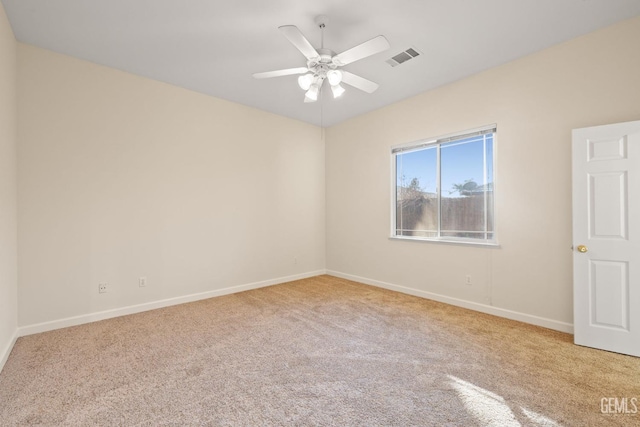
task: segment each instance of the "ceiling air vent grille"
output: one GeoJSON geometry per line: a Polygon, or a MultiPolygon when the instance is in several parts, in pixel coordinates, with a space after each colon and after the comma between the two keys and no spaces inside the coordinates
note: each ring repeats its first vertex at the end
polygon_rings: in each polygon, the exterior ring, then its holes
{"type": "Polygon", "coordinates": [[[414,48],[410,48],[394,56],[386,61],[390,66],[394,67],[403,63],[420,55],[414,48]]]}

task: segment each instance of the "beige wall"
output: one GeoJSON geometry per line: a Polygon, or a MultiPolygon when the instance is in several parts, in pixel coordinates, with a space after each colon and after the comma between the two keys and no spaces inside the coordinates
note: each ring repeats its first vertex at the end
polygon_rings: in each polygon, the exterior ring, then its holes
{"type": "Polygon", "coordinates": [[[499,312],[560,329],[570,330],[572,319],[571,156],[571,130],[575,128],[640,119],[640,18],[635,18],[379,110],[328,129],[326,139],[327,201],[327,269],[331,272],[423,295],[437,294],[475,308],[498,308],[499,312]],[[390,146],[478,127],[497,123],[497,223],[500,248],[494,249],[445,244],[424,243],[390,240],[390,146]],[[466,274],[472,275],[472,286],[465,285],[466,274]]]}
{"type": "Polygon", "coordinates": [[[19,175],[19,325],[26,326],[162,300],[313,273],[325,268],[324,141],[317,127],[19,43],[18,47],[19,175]],[[98,283],[108,282],[108,294],[98,294],[98,283]],[[137,286],[140,275],[149,278],[145,289],[137,286]]]}
{"type": "Polygon", "coordinates": [[[17,205],[16,192],[17,186],[16,157],[17,135],[16,61],[16,42],[3,7],[0,2],[0,369],[1,369],[13,343],[17,329],[17,230],[16,215],[17,205]]]}
{"type": "Polygon", "coordinates": [[[16,113],[20,143],[18,150],[19,289],[18,324],[25,327],[72,317],[89,320],[88,315],[202,293],[221,291],[328,270],[333,273],[426,296],[440,296],[477,308],[490,307],[562,330],[572,323],[570,136],[571,128],[640,119],[640,48],[640,18],[628,21],[357,118],[326,130],[326,143],[316,127],[18,43],[18,109],[15,105],[15,42],[3,16],[0,49],[0,144],[2,215],[0,230],[3,249],[1,295],[4,302],[0,327],[0,347],[15,331],[15,193],[16,113]],[[497,217],[500,247],[496,249],[390,240],[390,146],[493,123],[498,124],[497,217]],[[97,294],[98,282],[108,282],[108,294],[97,294]],[[138,276],[148,277],[148,287],[138,288],[138,276]],[[472,286],[464,285],[466,274],[472,275],[472,286]]]}

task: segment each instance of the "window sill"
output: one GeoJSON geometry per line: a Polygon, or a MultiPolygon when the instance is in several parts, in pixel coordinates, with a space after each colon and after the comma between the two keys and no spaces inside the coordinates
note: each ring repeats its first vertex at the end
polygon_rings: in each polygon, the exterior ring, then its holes
{"type": "Polygon", "coordinates": [[[405,236],[390,236],[389,240],[407,241],[425,243],[450,244],[456,245],[469,246],[483,247],[492,248],[500,248],[500,246],[497,242],[491,241],[480,241],[482,242],[468,240],[458,239],[436,238],[409,237],[405,236]]]}

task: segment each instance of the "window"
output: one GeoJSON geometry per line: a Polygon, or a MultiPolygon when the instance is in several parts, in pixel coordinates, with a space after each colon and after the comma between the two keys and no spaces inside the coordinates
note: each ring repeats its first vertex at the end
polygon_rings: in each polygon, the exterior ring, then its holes
{"type": "Polygon", "coordinates": [[[494,155],[496,126],[489,127],[454,135],[392,148],[394,176],[394,197],[392,237],[431,240],[496,244],[494,217],[494,155]]]}

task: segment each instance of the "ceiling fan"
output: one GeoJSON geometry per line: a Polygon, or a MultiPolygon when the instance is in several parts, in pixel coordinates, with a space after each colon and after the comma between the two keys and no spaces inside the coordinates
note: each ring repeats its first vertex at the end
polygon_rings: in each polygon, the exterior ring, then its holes
{"type": "Polygon", "coordinates": [[[334,98],[341,96],[345,91],[341,84],[342,82],[368,93],[373,93],[380,85],[340,68],[351,63],[383,51],[389,49],[390,45],[387,39],[383,35],[378,36],[339,54],[324,48],[324,31],[326,20],[326,16],[319,16],[314,20],[321,30],[321,48],[315,49],[296,26],[288,25],[282,26],[278,28],[288,40],[307,58],[307,66],[252,74],[254,78],[260,79],[299,74],[298,83],[301,88],[306,91],[304,102],[316,102],[320,91],[325,80],[327,80],[331,88],[334,98]]]}

